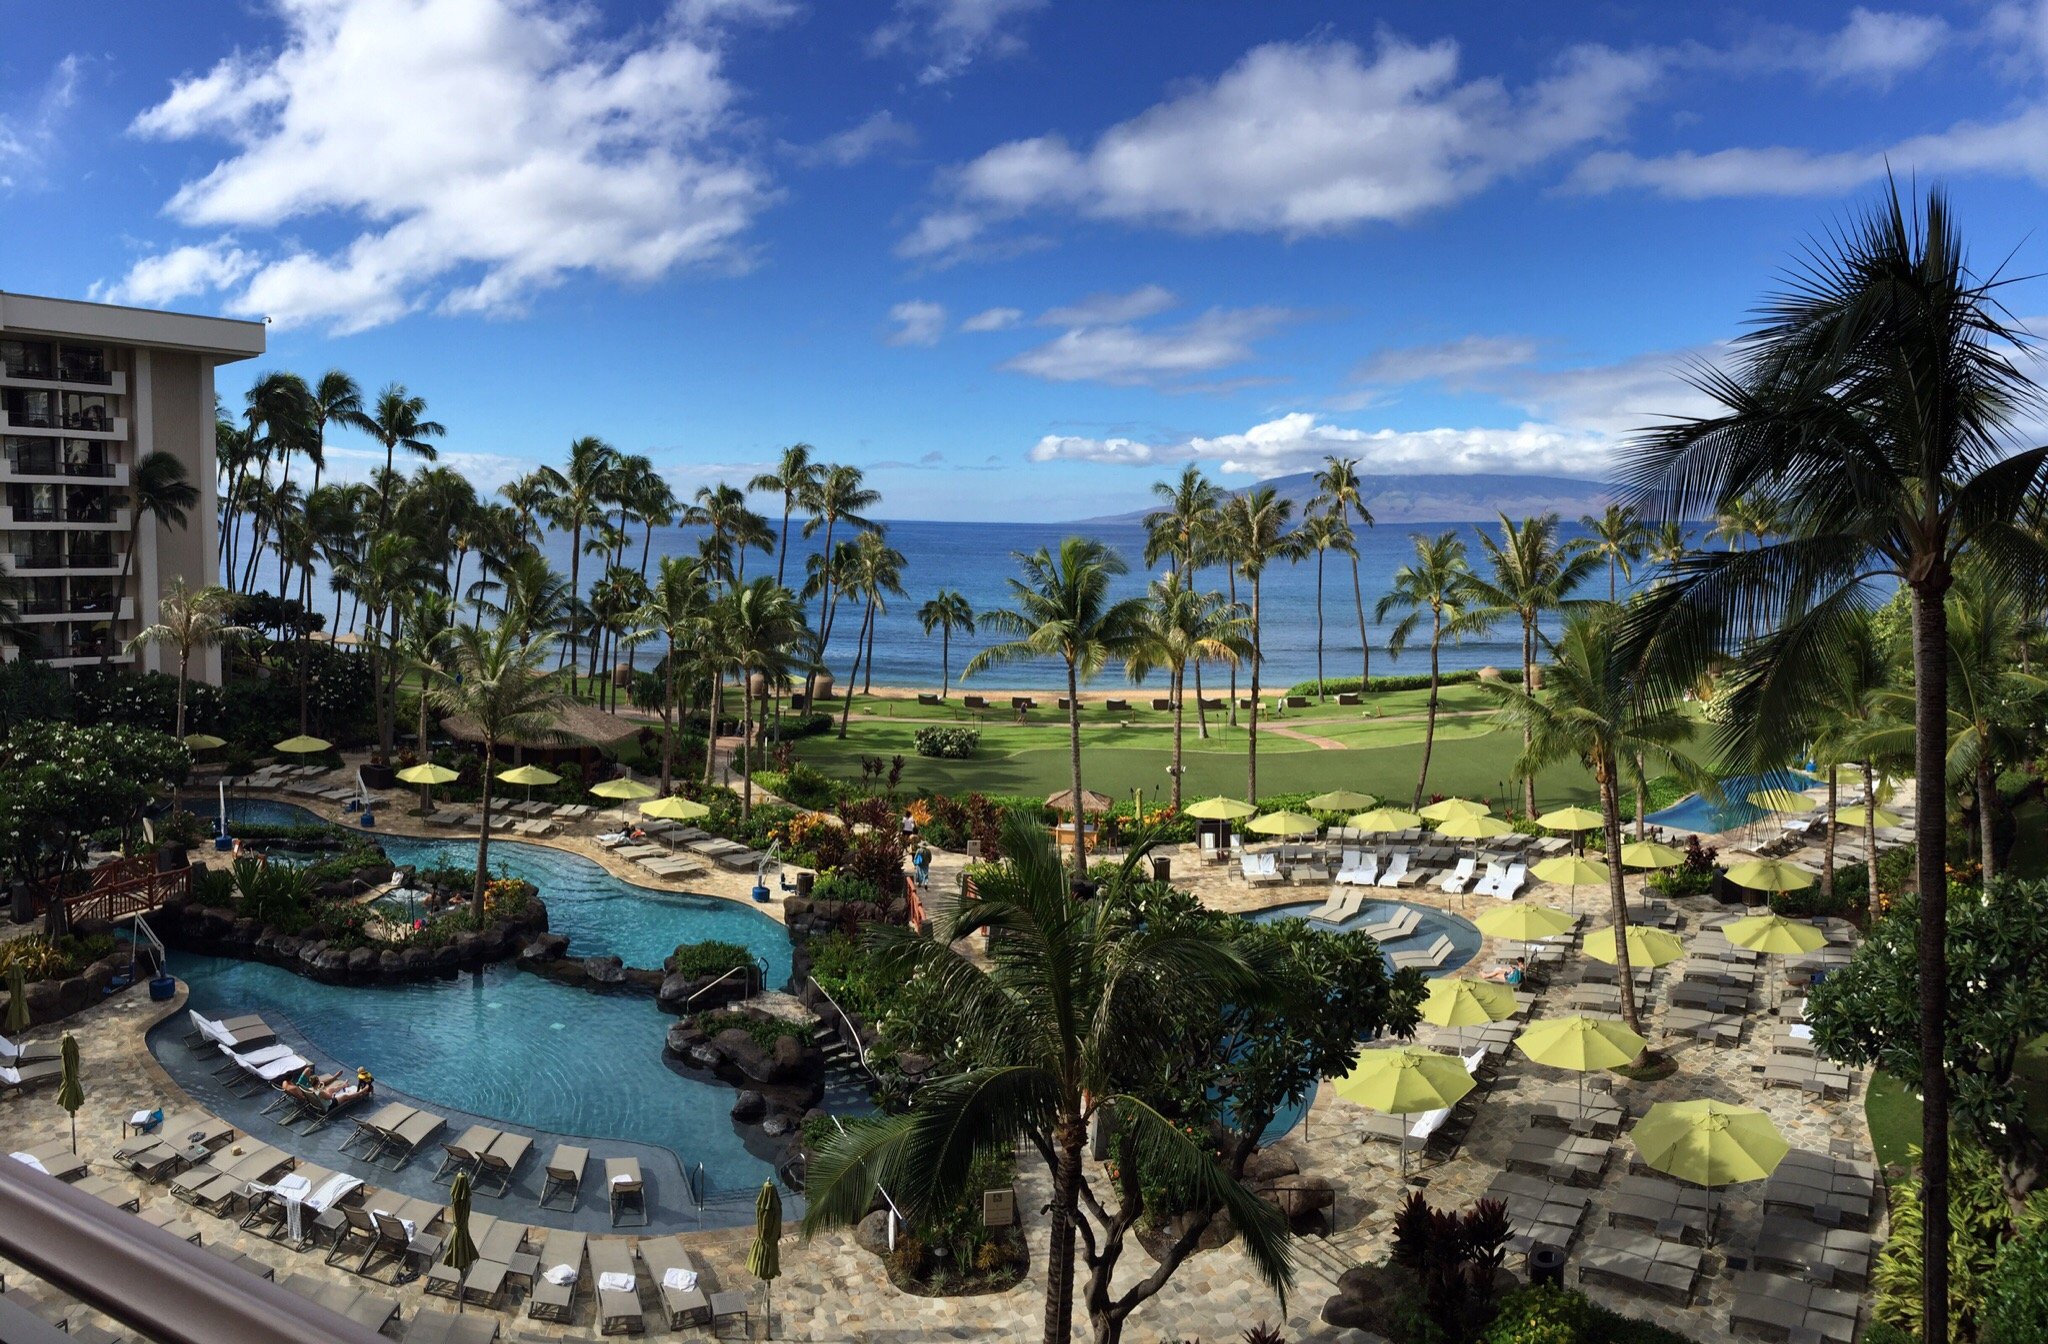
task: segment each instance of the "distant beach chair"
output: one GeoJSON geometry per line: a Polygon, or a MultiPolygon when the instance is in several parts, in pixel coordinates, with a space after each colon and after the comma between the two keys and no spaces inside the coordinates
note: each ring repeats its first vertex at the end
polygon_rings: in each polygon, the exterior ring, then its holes
{"type": "Polygon", "coordinates": [[[927,693],[919,693],[917,701],[920,706],[938,707],[941,703],[941,699],[937,694],[927,693]]]}
{"type": "Polygon", "coordinates": [[[1358,693],[1340,692],[1337,697],[1338,705],[1346,707],[1355,707],[1361,705],[1361,697],[1358,693]]]}
{"type": "Polygon", "coordinates": [[[1151,700],[1151,708],[1155,711],[1163,711],[1170,712],[1175,709],[1175,702],[1170,698],[1156,697],[1151,700]]]}
{"type": "Polygon", "coordinates": [[[1375,885],[1384,888],[1398,887],[1408,874],[1411,855],[1409,851],[1396,851],[1391,857],[1388,867],[1378,878],[1375,885]]]}
{"type": "Polygon", "coordinates": [[[1437,884],[1440,891],[1450,894],[1460,894],[1465,892],[1472,879],[1476,869],[1476,861],[1473,857],[1468,856],[1460,859],[1454,868],[1445,874],[1437,884]]]}
{"type": "Polygon", "coordinates": [[[967,695],[963,697],[963,707],[970,710],[986,711],[989,707],[985,698],[978,695],[967,695]]]}
{"type": "Polygon", "coordinates": [[[1105,711],[1111,713],[1126,713],[1130,711],[1129,701],[1124,699],[1109,698],[1104,701],[1105,711]]]}
{"type": "Polygon", "coordinates": [[[1375,850],[1346,851],[1334,881],[1342,885],[1371,886],[1377,882],[1379,857],[1375,850]]]}

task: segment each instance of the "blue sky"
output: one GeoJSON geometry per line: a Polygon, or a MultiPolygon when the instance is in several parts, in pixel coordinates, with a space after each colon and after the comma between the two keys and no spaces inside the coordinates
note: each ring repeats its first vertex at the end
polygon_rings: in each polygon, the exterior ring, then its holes
{"type": "MultiPolygon", "coordinates": [[[[349,369],[368,387],[402,380],[450,427],[446,455],[491,487],[589,433],[653,456],[681,488],[751,474],[792,440],[867,468],[891,516],[1059,520],[1137,507],[1151,481],[1197,459],[1234,484],[1305,467],[1338,450],[1382,473],[1501,470],[1599,476],[1616,437],[1656,414],[1697,408],[1673,370],[1714,352],[1804,240],[1873,198],[1886,166],[1951,186],[1982,262],[2039,272],[2048,146],[2048,4],[1960,3],[1914,9],[1827,5],[1050,3],[1046,0],[597,0],[575,5],[518,0],[104,0],[89,6],[9,6],[0,67],[0,288],[273,318],[269,367],[349,369]]],[[[2027,282],[2008,296],[2022,317],[2048,310],[2027,282]]],[[[223,393],[239,399],[247,365],[225,371],[223,393]]]]}

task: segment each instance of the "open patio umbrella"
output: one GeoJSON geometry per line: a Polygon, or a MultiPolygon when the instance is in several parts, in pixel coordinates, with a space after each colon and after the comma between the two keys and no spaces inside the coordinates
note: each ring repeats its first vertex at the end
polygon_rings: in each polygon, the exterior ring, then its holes
{"type": "MultiPolygon", "coordinates": [[[[1645,966],[1654,968],[1680,959],[1684,954],[1684,946],[1676,936],[1662,930],[1631,925],[1627,929],[1627,948],[1632,967],[1645,966]]],[[[1615,932],[1612,926],[1595,930],[1588,934],[1584,943],[1585,954],[1597,960],[1611,964],[1617,961],[1615,932]]]]}
{"type": "Polygon", "coordinates": [[[1570,806],[1545,813],[1536,818],[1538,825],[1550,830],[1568,832],[1586,831],[1601,827],[1605,820],[1600,813],[1578,806],[1570,806]]]}
{"type": "Polygon", "coordinates": [[[1317,818],[1306,813],[1291,811],[1281,811],[1258,816],[1246,824],[1245,830],[1261,834],[1283,836],[1313,835],[1320,827],[1321,823],[1317,818]]]}
{"type": "Polygon", "coordinates": [[[1787,789],[1775,788],[1751,793],[1745,798],[1751,805],[1773,812],[1803,813],[1816,809],[1819,805],[1815,800],[1802,793],[1787,789]]]}
{"type": "Polygon", "coordinates": [[[1432,980],[1420,1011],[1423,1020],[1436,1025],[1452,1027],[1476,1026],[1503,1020],[1512,1014],[1517,1006],[1514,992],[1503,984],[1461,977],[1432,980]]]}
{"type": "Polygon", "coordinates": [[[327,751],[333,746],[329,741],[308,735],[298,735],[273,744],[273,750],[290,755],[308,755],[327,751]]]}
{"type": "MultiPolygon", "coordinates": [[[[1767,1115],[1757,1109],[1708,1099],[1655,1103],[1629,1135],[1646,1166],[1712,1190],[1721,1186],[1768,1179],[1791,1148],[1767,1115]]],[[[1710,1193],[1708,1225],[1710,1242],[1714,1215],[1710,1193]]]]}
{"type": "Polygon", "coordinates": [[[196,752],[217,749],[226,745],[225,739],[207,733],[190,733],[183,740],[188,749],[196,752]]]}
{"type": "Polygon", "coordinates": [[[1774,892],[1805,889],[1816,881],[1815,875],[1811,871],[1780,859],[1755,859],[1732,865],[1726,870],[1726,877],[1731,882],[1749,889],[1774,892]]]}
{"type": "Polygon", "coordinates": [[[1586,1072],[1618,1068],[1639,1057],[1648,1041],[1618,1020],[1577,1015],[1540,1021],[1519,1033],[1514,1044],[1531,1060],[1544,1066],[1568,1069],[1579,1074],[1579,1101],[1583,1107],[1583,1077],[1586,1072]]]}
{"type": "Polygon", "coordinates": [[[76,1113],[84,1105],[85,1096],[80,1075],[80,1060],[78,1046],[74,1036],[67,1032],[62,1039],[60,1049],[61,1079],[56,1101],[70,1114],[72,1150],[76,1155],[76,1113]]]}
{"type": "Polygon", "coordinates": [[[1861,805],[1839,809],[1835,816],[1841,824],[1858,827],[1895,827],[1902,824],[1903,819],[1900,815],[1881,806],[1872,808],[1861,805]]]}
{"type": "Polygon", "coordinates": [[[1731,944],[1759,952],[1778,959],[1807,954],[1825,945],[1827,937],[1813,924],[1770,913],[1735,920],[1723,926],[1722,932],[1731,944]]]}
{"type": "Polygon", "coordinates": [[[1183,809],[1184,815],[1201,820],[1235,821],[1252,815],[1258,811],[1255,805],[1231,798],[1217,796],[1193,804],[1183,809]]]}
{"type": "Polygon", "coordinates": [[[1512,832],[1514,828],[1510,823],[1500,818],[1481,813],[1455,815],[1441,821],[1436,830],[1437,835],[1451,838],[1470,839],[1481,839],[1492,838],[1512,832]]]}
{"type": "Polygon", "coordinates": [[[1576,922],[1574,917],[1550,907],[1538,905],[1517,903],[1484,912],[1474,920],[1476,927],[1488,936],[1526,942],[1557,936],[1571,929],[1576,922]]]}
{"type": "Polygon", "coordinates": [[[1304,805],[1308,810],[1325,813],[1350,813],[1372,808],[1380,801],[1372,795],[1345,789],[1338,789],[1317,795],[1307,800],[1304,805]]]}
{"type": "Polygon", "coordinates": [[[1419,814],[1422,818],[1442,822],[1460,816],[1482,816],[1490,813],[1490,808],[1483,804],[1460,798],[1453,797],[1444,799],[1419,809],[1419,814]]]}
{"type": "Polygon", "coordinates": [[[430,813],[432,809],[430,790],[432,786],[452,782],[459,778],[459,773],[455,770],[429,762],[419,764],[396,772],[395,777],[399,781],[420,786],[422,814],[430,813]]]}
{"type": "Polygon", "coordinates": [[[1623,844],[1621,851],[1621,861],[1624,866],[1634,868],[1657,869],[1679,866],[1686,860],[1683,852],[1671,846],[1652,841],[1637,841],[1623,844]]]}
{"type": "MultiPolygon", "coordinates": [[[[471,1237],[469,1228],[471,1195],[471,1180],[468,1171],[458,1171],[451,1186],[449,1206],[449,1230],[441,1262],[456,1271],[458,1277],[464,1276],[479,1257],[479,1252],[471,1237]]],[[[466,1295],[462,1283],[458,1281],[456,1294],[459,1313],[466,1295]]]]}
{"type": "Polygon", "coordinates": [[[1570,893],[1569,900],[1575,910],[1577,885],[1607,885],[1612,873],[1606,864],[1573,855],[1559,855],[1539,862],[1530,869],[1532,875],[1545,882],[1567,885],[1570,893]]]}
{"type": "MultiPolygon", "coordinates": [[[[1415,1047],[1362,1050],[1360,1061],[1351,1073],[1333,1084],[1336,1097],[1390,1114],[1405,1115],[1447,1108],[1471,1091],[1476,1084],[1461,1060],[1454,1056],[1415,1047]]],[[[1402,1174],[1406,1177],[1406,1141],[1400,1145],[1402,1174]]]]}
{"type": "Polygon", "coordinates": [[[9,965],[7,977],[9,999],[4,1019],[4,1031],[11,1038],[18,1037],[27,1031],[30,1025],[30,1017],[26,994],[25,975],[22,964],[17,960],[9,965]]]}
{"type": "Polygon", "coordinates": [[[527,789],[527,801],[531,802],[531,794],[533,786],[547,786],[560,782],[562,777],[539,766],[528,764],[501,771],[496,776],[499,781],[515,785],[524,785],[527,789]]]}
{"type": "Polygon", "coordinates": [[[1347,824],[1353,828],[1369,832],[1391,832],[1413,828],[1420,824],[1421,818],[1418,813],[1390,807],[1383,807],[1349,817],[1347,824]]]}
{"type": "Polygon", "coordinates": [[[641,804],[640,810],[643,815],[657,818],[675,820],[689,820],[709,816],[710,809],[704,804],[679,796],[670,796],[641,804]]]}
{"type": "Polygon", "coordinates": [[[659,791],[652,786],[623,776],[599,784],[588,789],[590,794],[611,800],[630,801],[655,797],[659,791]]]}
{"type": "Polygon", "coordinates": [[[782,1210],[780,1196],[772,1180],[765,1180],[757,1200],[757,1224],[754,1238],[747,1257],[747,1271],[763,1281],[766,1323],[764,1337],[772,1338],[772,1281],[779,1276],[779,1243],[782,1227],[782,1210]]]}

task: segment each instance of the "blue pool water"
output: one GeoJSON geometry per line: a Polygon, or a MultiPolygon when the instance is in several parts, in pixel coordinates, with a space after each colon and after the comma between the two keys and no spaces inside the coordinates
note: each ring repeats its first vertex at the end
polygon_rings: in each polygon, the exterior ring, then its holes
{"type": "MultiPolygon", "coordinates": [[[[230,798],[227,803],[227,813],[231,830],[234,822],[242,822],[273,826],[304,826],[328,824],[325,819],[307,809],[294,804],[262,799],[230,798]]],[[[198,811],[210,819],[217,819],[218,808],[202,808],[198,811]]]]}
{"type": "Polygon", "coordinates": [[[1735,829],[1752,824],[1770,814],[1747,801],[1749,794],[1780,788],[1800,793],[1814,783],[1809,777],[1787,768],[1761,774],[1736,776],[1720,781],[1722,801],[1716,805],[1700,793],[1691,794],[1672,806],[1647,815],[1646,821],[1652,824],[1705,833],[1713,833],[1735,829]]]}

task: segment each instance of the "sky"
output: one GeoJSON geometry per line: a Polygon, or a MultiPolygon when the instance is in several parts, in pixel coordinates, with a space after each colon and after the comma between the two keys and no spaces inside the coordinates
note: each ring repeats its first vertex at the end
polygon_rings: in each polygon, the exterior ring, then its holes
{"type": "MultiPolygon", "coordinates": [[[[259,369],[348,370],[367,389],[402,382],[449,428],[442,456],[489,489],[593,434],[654,459],[681,491],[756,474],[792,441],[865,469],[889,517],[1053,521],[1140,507],[1152,482],[1197,460],[1229,486],[1311,467],[1334,451],[1376,474],[1499,471],[1601,477],[1619,439],[1659,417],[1703,410],[1682,371],[1717,356],[1803,249],[1878,200],[1886,173],[1953,192],[1978,265],[2022,277],[2048,269],[2039,223],[2048,176],[2048,0],[1891,8],[1817,4],[1435,3],[981,0],[110,0],[66,6],[0,0],[0,289],[269,319],[270,355],[221,372],[231,407],[259,369]]],[[[2005,295],[2018,316],[2048,312],[2042,283],[2021,278],[2005,295]]],[[[329,449],[339,474],[361,474],[372,455],[362,440],[329,449]]]]}

